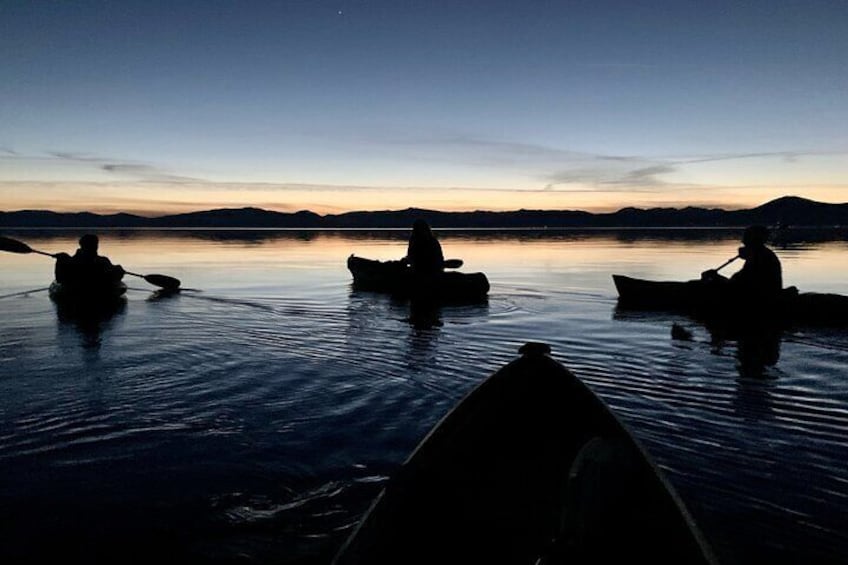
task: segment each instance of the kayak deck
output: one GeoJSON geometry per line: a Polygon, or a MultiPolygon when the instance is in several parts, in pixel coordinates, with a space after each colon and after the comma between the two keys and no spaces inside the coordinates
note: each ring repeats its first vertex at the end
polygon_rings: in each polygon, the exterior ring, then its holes
{"type": "Polygon", "coordinates": [[[648,559],[653,562],[712,563],[711,554],[680,499],[647,456],[606,406],[568,370],[548,356],[544,344],[528,344],[521,349],[524,355],[492,375],[455,407],[428,435],[390,481],[337,556],[334,564],[442,563],[551,564],[590,560],[601,563],[624,550],[633,560],[648,559]]]}

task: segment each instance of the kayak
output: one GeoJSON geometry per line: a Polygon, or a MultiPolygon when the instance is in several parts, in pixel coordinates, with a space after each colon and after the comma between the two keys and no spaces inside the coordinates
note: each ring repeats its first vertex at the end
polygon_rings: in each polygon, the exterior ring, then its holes
{"type": "Polygon", "coordinates": [[[61,315],[72,317],[81,317],[85,316],[100,317],[117,311],[125,304],[127,287],[123,282],[110,283],[105,285],[89,286],[82,287],[54,281],[50,286],[48,292],[50,297],[60,310],[61,315]]]}
{"type": "Polygon", "coordinates": [[[490,288],[487,277],[482,273],[463,273],[450,271],[422,277],[415,276],[410,268],[401,261],[379,261],[362,258],[351,255],[346,262],[353,277],[354,289],[383,292],[407,298],[430,300],[437,302],[470,302],[484,300],[490,288]]]}
{"type": "Polygon", "coordinates": [[[127,290],[127,286],[123,282],[111,283],[102,285],[88,286],[71,285],[54,281],[50,286],[48,291],[51,298],[55,301],[85,303],[109,303],[122,298],[125,294],[127,290]]]}
{"type": "Polygon", "coordinates": [[[565,367],[551,358],[546,344],[527,344],[520,349],[523,356],[497,371],[470,393],[435,426],[387,484],[333,560],[334,565],[466,563],[550,565],[571,562],[612,562],[626,553],[628,562],[675,563],[715,563],[712,551],[679,496],[641,446],[600,399],[565,367]]]}
{"type": "Polygon", "coordinates": [[[710,319],[738,320],[753,316],[782,324],[795,324],[819,326],[848,326],[848,297],[837,294],[806,292],[800,294],[795,286],[784,288],[773,300],[755,305],[734,296],[725,285],[718,285],[700,280],[680,281],[653,281],[618,275],[611,275],[619,296],[619,306],[625,309],[646,310],[668,310],[689,312],[710,319]]]}

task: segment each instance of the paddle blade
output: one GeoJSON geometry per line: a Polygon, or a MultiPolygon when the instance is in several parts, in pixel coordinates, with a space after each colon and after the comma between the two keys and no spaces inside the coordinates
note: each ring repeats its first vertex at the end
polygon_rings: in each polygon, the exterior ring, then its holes
{"type": "Polygon", "coordinates": [[[20,241],[6,237],[0,236],[0,250],[13,253],[24,254],[32,253],[33,251],[28,245],[20,241]]]}
{"type": "Polygon", "coordinates": [[[444,268],[460,268],[463,264],[463,260],[459,259],[448,259],[443,262],[444,268]]]}
{"type": "Polygon", "coordinates": [[[142,277],[149,283],[167,290],[176,290],[179,288],[181,283],[179,279],[165,275],[157,274],[152,274],[142,277]]]}

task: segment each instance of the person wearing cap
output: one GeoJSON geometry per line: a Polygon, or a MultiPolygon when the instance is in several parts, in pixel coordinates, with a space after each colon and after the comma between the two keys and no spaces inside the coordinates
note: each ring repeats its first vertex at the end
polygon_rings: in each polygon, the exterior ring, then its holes
{"type": "Polygon", "coordinates": [[[55,275],[57,282],[73,285],[100,286],[116,283],[122,279],[125,273],[124,269],[119,265],[115,265],[106,257],[98,254],[99,240],[95,234],[85,234],[79,240],[79,248],[73,256],[63,253],[58,254],[55,269],[55,275]]]}
{"type": "Polygon", "coordinates": [[[441,246],[433,234],[428,223],[422,219],[416,219],[413,224],[413,230],[409,240],[407,255],[401,260],[410,266],[416,275],[430,275],[440,273],[444,270],[444,258],[441,246]]]}

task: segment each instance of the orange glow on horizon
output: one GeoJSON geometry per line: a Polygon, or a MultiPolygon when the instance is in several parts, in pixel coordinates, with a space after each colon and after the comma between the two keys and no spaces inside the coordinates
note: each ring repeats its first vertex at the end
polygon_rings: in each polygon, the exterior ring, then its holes
{"type": "Polygon", "coordinates": [[[357,211],[399,210],[411,207],[444,211],[512,211],[520,209],[559,210],[582,210],[599,213],[616,211],[625,207],[677,207],[694,206],[733,209],[754,207],[782,196],[793,195],[818,201],[836,203],[845,202],[848,185],[836,185],[800,188],[796,187],[719,187],[682,192],[677,190],[633,191],[504,190],[455,188],[447,189],[406,188],[402,189],[326,187],[319,190],[299,189],[272,190],[265,187],[209,190],[189,189],[180,191],[168,186],[104,186],[69,183],[64,186],[0,182],[0,210],[9,211],[28,209],[49,210],[57,212],[88,212],[107,214],[123,212],[145,216],[157,216],[226,208],[255,207],[277,212],[292,212],[307,210],[323,215],[357,211]]]}

